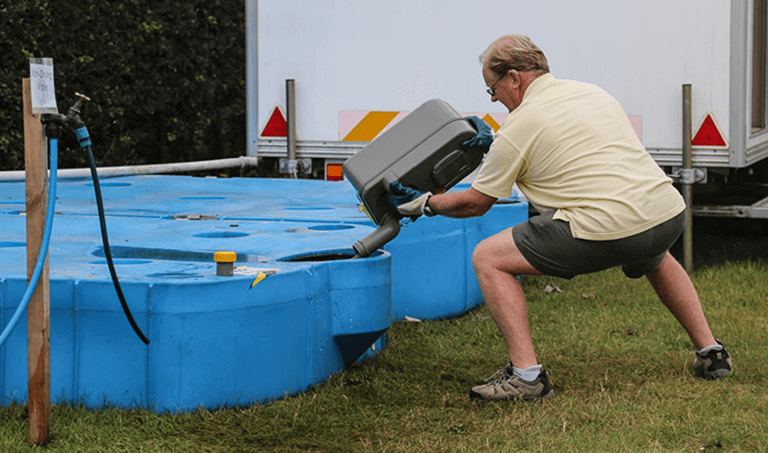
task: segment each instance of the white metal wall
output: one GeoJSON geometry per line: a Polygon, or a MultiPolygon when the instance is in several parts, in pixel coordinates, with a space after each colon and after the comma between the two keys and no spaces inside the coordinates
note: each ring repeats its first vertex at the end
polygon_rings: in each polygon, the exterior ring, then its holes
{"type": "Polygon", "coordinates": [[[547,54],[553,75],[560,78],[571,78],[596,83],[617,97],[629,115],[642,116],[642,138],[646,148],[681,148],[681,85],[690,82],[693,88],[693,126],[710,110],[726,136],[729,132],[729,58],[731,30],[730,2],[722,0],[549,0],[527,1],[504,0],[258,0],[258,129],[263,126],[276,103],[285,104],[285,78],[297,80],[297,127],[300,140],[338,140],[340,110],[374,110],[409,111],[431,98],[443,98],[459,111],[504,112],[502,104],[491,104],[483,82],[478,56],[496,37],[511,33],[528,34],[547,54]]]}

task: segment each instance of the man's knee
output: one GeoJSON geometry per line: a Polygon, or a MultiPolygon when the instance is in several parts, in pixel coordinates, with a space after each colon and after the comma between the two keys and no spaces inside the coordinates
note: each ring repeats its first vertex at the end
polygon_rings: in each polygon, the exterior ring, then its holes
{"type": "Polygon", "coordinates": [[[489,260],[491,248],[489,245],[489,239],[485,239],[478,244],[475,248],[472,254],[472,263],[474,268],[476,272],[485,268],[489,265],[489,260]]]}
{"type": "Polygon", "coordinates": [[[516,246],[511,234],[511,229],[508,229],[486,239],[480,242],[473,251],[472,257],[472,261],[476,274],[486,271],[493,271],[497,270],[513,274],[536,274],[540,273],[530,265],[516,246]]]}

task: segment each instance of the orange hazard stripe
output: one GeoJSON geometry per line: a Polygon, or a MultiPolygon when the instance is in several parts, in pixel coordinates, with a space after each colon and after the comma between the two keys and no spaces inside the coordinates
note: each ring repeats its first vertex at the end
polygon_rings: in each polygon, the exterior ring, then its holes
{"type": "Polygon", "coordinates": [[[490,114],[486,114],[482,119],[491,126],[494,131],[499,131],[497,130],[501,127],[498,123],[490,114]]]}
{"type": "Polygon", "coordinates": [[[343,138],[343,141],[372,141],[397,115],[401,112],[371,111],[343,138]]]}

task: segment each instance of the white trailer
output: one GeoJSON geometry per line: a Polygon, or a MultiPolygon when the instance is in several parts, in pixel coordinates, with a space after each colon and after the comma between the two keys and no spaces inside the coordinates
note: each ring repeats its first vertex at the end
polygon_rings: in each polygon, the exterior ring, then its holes
{"type": "MultiPolygon", "coordinates": [[[[478,56],[495,39],[506,34],[527,34],[546,54],[554,77],[597,83],[618,99],[629,115],[643,144],[659,165],[671,172],[683,165],[683,85],[691,84],[692,104],[693,167],[714,194],[735,183],[768,176],[763,160],[768,156],[768,108],[766,84],[766,0],[647,0],[640,2],[620,0],[471,0],[247,0],[248,31],[249,155],[264,158],[286,157],[286,139],[262,134],[286,108],[286,80],[295,80],[296,159],[313,159],[321,164],[321,178],[326,163],[343,161],[365,145],[366,141],[430,98],[442,98],[459,111],[501,121],[507,112],[500,103],[491,103],[482,78],[478,56]]],[[[696,208],[698,214],[768,217],[768,209],[755,204],[728,211],[696,208]]]]}

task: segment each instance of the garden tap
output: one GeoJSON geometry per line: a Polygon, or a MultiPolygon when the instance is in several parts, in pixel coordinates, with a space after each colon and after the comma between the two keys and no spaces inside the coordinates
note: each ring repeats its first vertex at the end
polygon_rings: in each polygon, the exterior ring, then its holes
{"type": "MultiPolygon", "coordinates": [[[[62,126],[67,125],[75,131],[80,141],[80,135],[77,131],[85,128],[85,124],[81,119],[79,115],[81,111],[81,106],[84,100],[89,102],[90,98],[79,93],[75,93],[79,98],[75,104],[69,109],[67,115],[57,114],[42,114],[42,121],[45,126],[45,133],[48,138],[59,138],[62,126]]],[[[85,134],[87,135],[87,130],[85,134]]]]}

